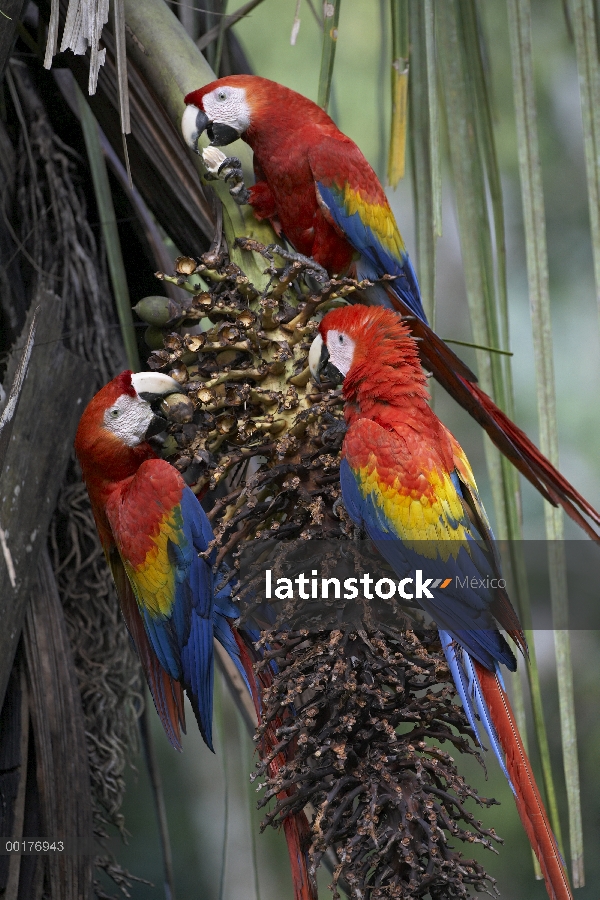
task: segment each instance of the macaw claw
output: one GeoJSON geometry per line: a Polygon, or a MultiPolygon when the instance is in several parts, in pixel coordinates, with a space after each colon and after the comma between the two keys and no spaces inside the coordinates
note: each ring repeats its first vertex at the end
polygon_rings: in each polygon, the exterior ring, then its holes
{"type": "Polygon", "coordinates": [[[223,178],[223,180],[227,181],[236,176],[242,179],[243,175],[241,161],[236,157],[226,157],[225,158],[218,167],[217,174],[223,178]]]}
{"type": "Polygon", "coordinates": [[[278,255],[284,259],[292,263],[296,262],[301,263],[318,282],[325,283],[329,277],[327,271],[313,259],[305,255],[288,250],[276,244],[270,244],[266,249],[270,252],[278,255]]]}
{"type": "Polygon", "coordinates": [[[239,205],[243,205],[249,203],[250,195],[244,183],[242,165],[240,159],[232,156],[224,159],[219,166],[217,172],[217,176],[226,182],[234,182],[230,187],[230,194],[234,200],[239,205]]]}

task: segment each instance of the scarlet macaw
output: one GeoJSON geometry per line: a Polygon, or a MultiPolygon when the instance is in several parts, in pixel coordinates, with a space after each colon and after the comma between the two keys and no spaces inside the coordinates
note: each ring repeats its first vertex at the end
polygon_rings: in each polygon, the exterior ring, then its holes
{"type": "Polygon", "coordinates": [[[425,589],[413,595],[437,623],[442,645],[468,720],[476,736],[478,715],[515,796],[518,811],[542,869],[551,900],[571,899],[567,877],[503,684],[500,663],[514,672],[517,660],[496,625],[503,627],[525,653],[527,648],[521,626],[505,590],[486,586],[502,577],[493,535],[468,461],[460,445],[429,407],[426,377],[420,365],[417,345],[399,316],[391,310],[357,305],[332,311],[324,317],[310,351],[310,365],[315,378],[328,365],[342,375],[347,429],[343,444],[340,477],[343,500],[351,519],[364,530],[400,578],[419,568],[425,589]],[[423,581],[423,573],[433,579],[423,581]]]}
{"type": "Polygon", "coordinates": [[[224,645],[246,681],[231,623],[239,615],[225,588],[215,596],[214,558],[201,559],[214,535],[201,505],[175,468],[155,454],[146,438],[165,428],[167,422],[154,414],[149,399],[180,389],[176,382],[166,375],[125,371],[97,392],[82,414],[75,441],[75,448],[89,495],[100,540],[116,584],[123,616],[137,651],[162,724],[172,745],[181,750],[180,730],[185,731],[183,689],[187,692],[205,743],[212,749],[213,635],[224,645]]]}
{"type": "Polygon", "coordinates": [[[217,80],[187,95],[181,130],[188,145],[198,153],[198,138],[206,130],[213,146],[225,146],[241,136],[253,149],[256,183],[249,189],[249,201],[257,219],[269,219],[301,255],[310,256],[330,274],[349,273],[360,279],[377,280],[388,274],[393,280],[375,285],[369,292],[371,300],[391,306],[412,317],[409,328],[421,341],[419,349],[423,364],[462,406],[482,425],[499,448],[551,503],[560,504],[596,541],[599,537],[583,516],[588,516],[599,526],[600,516],[479,387],[472,372],[428,326],[421,302],[417,278],[381,183],[360,150],[315,103],[284,86],[258,76],[238,75],[217,80]]]}

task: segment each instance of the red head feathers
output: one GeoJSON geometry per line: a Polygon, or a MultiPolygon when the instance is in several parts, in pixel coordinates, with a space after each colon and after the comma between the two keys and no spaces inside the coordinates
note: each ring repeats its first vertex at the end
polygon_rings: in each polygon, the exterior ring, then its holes
{"type": "MultiPolygon", "coordinates": [[[[281,143],[281,133],[289,137],[294,132],[317,126],[339,133],[331,118],[314,102],[285,86],[261,77],[248,75],[234,75],[214,81],[186,95],[185,100],[186,107],[196,108],[207,116],[203,126],[208,128],[209,138],[219,147],[241,135],[256,150],[258,144],[267,145],[272,141],[281,143]],[[216,138],[219,124],[231,130],[230,136],[221,141],[216,138]]],[[[189,122],[184,116],[182,128],[187,142],[192,146],[194,142],[191,138],[197,120],[186,111],[185,116],[190,115],[189,122]]]]}
{"type": "Polygon", "coordinates": [[[227,121],[237,102],[243,101],[247,105],[253,124],[264,113],[262,125],[275,114],[281,128],[281,115],[293,117],[297,126],[304,121],[300,113],[309,114],[312,122],[319,120],[325,123],[333,123],[331,119],[317,104],[300,94],[278,83],[262,77],[250,75],[232,75],[212,82],[186,95],[184,101],[186,105],[193,105],[210,115],[211,110],[215,112],[221,108],[224,115],[215,120],[227,121]]]}
{"type": "Polygon", "coordinates": [[[344,377],[343,393],[346,399],[354,402],[364,409],[366,403],[381,402],[395,406],[403,405],[408,400],[412,405],[427,402],[426,378],[420,364],[416,342],[411,336],[408,328],[397,313],[381,307],[369,307],[359,304],[330,311],[323,319],[320,325],[320,335],[328,351],[330,362],[344,377]]]}
{"type": "Polygon", "coordinates": [[[145,435],[154,415],[150,405],[139,397],[133,385],[131,371],[124,371],[102,388],[92,399],[84,411],[79,424],[75,440],[75,449],[86,483],[92,480],[117,481],[134,473],[142,460],[154,456],[153,451],[145,441],[145,435]]]}

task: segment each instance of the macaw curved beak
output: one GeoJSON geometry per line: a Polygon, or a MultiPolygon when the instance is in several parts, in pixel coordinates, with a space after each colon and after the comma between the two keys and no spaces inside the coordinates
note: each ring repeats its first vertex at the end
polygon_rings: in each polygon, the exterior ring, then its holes
{"type": "Polygon", "coordinates": [[[310,348],[308,357],[309,369],[316,384],[321,385],[323,381],[337,383],[342,382],[344,377],[339,371],[330,361],[330,356],[326,345],[323,341],[321,335],[317,334],[312,343],[310,348]]]}
{"type": "Polygon", "coordinates": [[[187,145],[195,152],[199,154],[198,142],[201,135],[207,128],[209,124],[208,116],[204,112],[194,105],[187,105],[183,114],[181,124],[181,128],[184,139],[187,145]]]}
{"type": "Polygon", "coordinates": [[[161,373],[151,372],[132,373],[131,380],[134,388],[139,397],[149,403],[152,409],[153,415],[144,436],[145,440],[164,431],[167,427],[168,423],[165,417],[157,413],[154,404],[168,395],[180,391],[180,385],[171,377],[161,373]]]}
{"type": "Polygon", "coordinates": [[[213,122],[209,122],[207,128],[207,133],[212,146],[220,147],[229,145],[235,141],[240,137],[240,132],[231,126],[223,123],[213,122]]]}
{"type": "Polygon", "coordinates": [[[317,334],[311,345],[308,356],[309,370],[314,380],[317,384],[321,383],[320,378],[320,374],[323,368],[327,363],[329,356],[327,348],[322,339],[321,335],[317,334]]]}
{"type": "Polygon", "coordinates": [[[212,146],[226,146],[239,138],[240,134],[236,129],[229,125],[222,123],[210,121],[205,112],[194,105],[187,105],[182,118],[181,127],[185,142],[194,152],[199,153],[198,142],[202,133],[206,131],[212,146]]]}
{"type": "Polygon", "coordinates": [[[141,372],[131,374],[131,382],[139,397],[150,403],[169,394],[180,391],[180,385],[172,378],[168,375],[156,372],[141,372]]]}

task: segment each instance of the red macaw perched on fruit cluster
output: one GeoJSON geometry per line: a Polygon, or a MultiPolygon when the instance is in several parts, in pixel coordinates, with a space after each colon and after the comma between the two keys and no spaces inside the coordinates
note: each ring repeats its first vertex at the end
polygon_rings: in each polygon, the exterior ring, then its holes
{"type": "MultiPolygon", "coordinates": [[[[589,517],[596,526],[600,524],[600,515],[549,462],[526,436],[477,385],[474,374],[428,326],[421,302],[417,279],[394,217],[377,176],[357,146],[339,130],[330,117],[312,101],[279,84],[257,76],[241,75],[219,79],[187,95],[182,127],[184,139],[197,153],[199,136],[206,130],[213,146],[225,146],[241,136],[253,149],[256,182],[247,196],[257,218],[270,220],[300,254],[311,257],[330,274],[348,274],[373,281],[392,275],[394,280],[377,283],[369,291],[371,302],[391,306],[410,318],[410,329],[420,340],[419,350],[424,366],[485,429],[497,446],[549,501],[560,506],[597,541],[599,536],[584,517],[589,517]]],[[[232,175],[237,166],[239,189],[241,174],[240,162],[231,157],[222,163],[232,175]]]]}
{"type": "MultiPolygon", "coordinates": [[[[74,444],[89,494],[99,536],[117,587],[122,613],[139,656],[158,713],[171,744],[181,750],[180,731],[185,731],[183,689],[188,695],[204,740],[212,750],[213,658],[213,635],[224,646],[244,679],[260,716],[260,697],[252,666],[256,655],[250,644],[260,636],[249,628],[243,638],[230,627],[240,612],[230,600],[229,586],[215,592],[213,569],[216,551],[206,560],[198,555],[205,552],[213,538],[212,528],[199,502],[175,468],[155,455],[146,438],[166,428],[166,420],[154,413],[150,401],[181,389],[167,374],[124,372],[97,393],[82,415],[74,444]]],[[[307,820],[303,813],[288,817],[284,824],[297,900],[315,900],[314,884],[309,876],[303,845],[309,840],[307,820]]],[[[285,761],[276,757],[270,765],[273,771],[285,761]]],[[[267,739],[274,747],[277,737],[269,732],[267,739]]]]}
{"type": "Polygon", "coordinates": [[[517,662],[498,625],[507,631],[522,651],[527,652],[525,637],[506,591],[497,585],[502,577],[494,539],[468,460],[460,446],[431,409],[417,346],[402,318],[391,310],[355,305],[326,313],[310,351],[310,366],[316,380],[325,369],[342,377],[347,429],[343,444],[340,479],[344,504],[353,522],[365,531],[400,579],[416,573],[413,596],[438,625],[442,645],[469,723],[477,736],[477,713],[514,794],[519,814],[539,861],[551,900],[571,899],[567,875],[503,686],[500,663],[514,672],[517,662]]]}
{"type": "Polygon", "coordinates": [[[137,651],[162,724],[172,745],[181,750],[180,730],[185,731],[183,691],[187,692],[205,743],[212,749],[213,661],[213,635],[221,642],[246,680],[230,621],[239,615],[225,588],[215,596],[214,560],[200,557],[214,537],[201,504],[173,466],[156,456],[146,438],[166,428],[166,420],[154,413],[150,401],[180,388],[169,376],[151,373],[133,374],[127,370],[112,380],[95,395],[82,414],[74,445],[90,498],[99,537],[116,584],[123,616],[137,651]]]}

